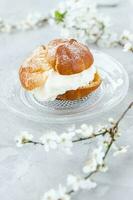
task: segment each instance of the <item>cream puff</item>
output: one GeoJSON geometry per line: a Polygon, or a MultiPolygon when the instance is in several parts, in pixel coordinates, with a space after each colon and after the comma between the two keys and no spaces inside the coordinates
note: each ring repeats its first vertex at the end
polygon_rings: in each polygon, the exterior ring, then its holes
{"type": "Polygon", "coordinates": [[[93,64],[94,60],[93,56],[88,47],[73,39],[66,40],[60,39],[55,39],[50,42],[45,46],[43,45],[37,48],[29,58],[27,58],[21,66],[19,72],[19,76],[22,86],[28,91],[33,93],[38,100],[43,101],[51,101],[56,99],[65,100],[76,100],[86,96],[97,89],[101,83],[101,78],[96,68],[93,64]]]}

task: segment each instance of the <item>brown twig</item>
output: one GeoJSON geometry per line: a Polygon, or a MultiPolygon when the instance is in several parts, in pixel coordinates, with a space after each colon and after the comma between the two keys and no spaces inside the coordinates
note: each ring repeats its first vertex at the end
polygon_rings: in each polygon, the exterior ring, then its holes
{"type": "Polygon", "coordinates": [[[93,135],[88,137],[76,139],[71,142],[75,143],[87,140],[94,138],[99,136],[104,135],[107,133],[107,130],[104,131],[97,134],[91,134],[93,135]]]}
{"type": "Polygon", "coordinates": [[[114,8],[118,6],[120,4],[115,3],[117,4],[113,3],[115,4],[97,4],[96,7],[99,8],[114,8]]]}
{"type": "Polygon", "coordinates": [[[30,140],[28,141],[27,142],[27,143],[37,145],[42,145],[43,147],[44,144],[40,142],[30,140]]]}
{"type": "Polygon", "coordinates": [[[120,123],[127,113],[132,107],[133,106],[133,102],[131,102],[127,108],[122,114],[119,119],[118,119],[116,123],[116,127],[118,127],[119,123],[120,123]]]}

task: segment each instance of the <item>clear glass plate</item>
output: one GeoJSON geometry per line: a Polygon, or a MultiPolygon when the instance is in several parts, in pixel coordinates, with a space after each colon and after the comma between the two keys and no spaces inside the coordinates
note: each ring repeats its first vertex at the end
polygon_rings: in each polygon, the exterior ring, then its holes
{"type": "Polygon", "coordinates": [[[102,82],[101,87],[94,92],[90,95],[78,101],[59,101],[57,100],[53,102],[39,102],[35,99],[33,95],[23,90],[18,79],[18,69],[13,71],[9,69],[8,73],[3,69],[1,73],[0,86],[0,100],[10,109],[14,112],[28,119],[44,123],[66,123],[70,122],[72,123],[76,122],[80,120],[93,119],[93,118],[110,109],[119,103],[126,96],[128,89],[129,82],[127,73],[121,64],[113,58],[106,54],[96,50],[93,50],[92,52],[94,56],[94,61],[95,59],[94,65],[96,65],[102,78],[102,82]]]}

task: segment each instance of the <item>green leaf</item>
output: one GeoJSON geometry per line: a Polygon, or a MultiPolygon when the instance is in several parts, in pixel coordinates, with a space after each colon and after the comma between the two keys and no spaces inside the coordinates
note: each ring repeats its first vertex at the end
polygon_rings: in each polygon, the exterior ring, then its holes
{"type": "Polygon", "coordinates": [[[64,21],[65,16],[67,13],[67,11],[66,11],[62,13],[60,11],[56,10],[54,14],[54,16],[56,23],[59,23],[64,21]]]}

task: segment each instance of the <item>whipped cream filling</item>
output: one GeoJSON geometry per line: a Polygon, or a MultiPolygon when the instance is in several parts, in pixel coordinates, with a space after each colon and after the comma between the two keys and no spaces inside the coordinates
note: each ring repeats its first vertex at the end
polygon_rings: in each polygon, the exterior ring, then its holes
{"type": "Polygon", "coordinates": [[[32,91],[36,98],[41,101],[51,101],[55,100],[57,96],[63,94],[67,91],[71,90],[75,90],[81,87],[83,87],[87,85],[91,82],[93,81],[96,72],[96,68],[93,64],[91,67],[85,70],[80,73],[71,75],[61,75],[52,69],[47,72],[46,72],[43,74],[48,76],[48,77],[43,87],[39,88],[36,88],[36,89],[32,91]]]}

